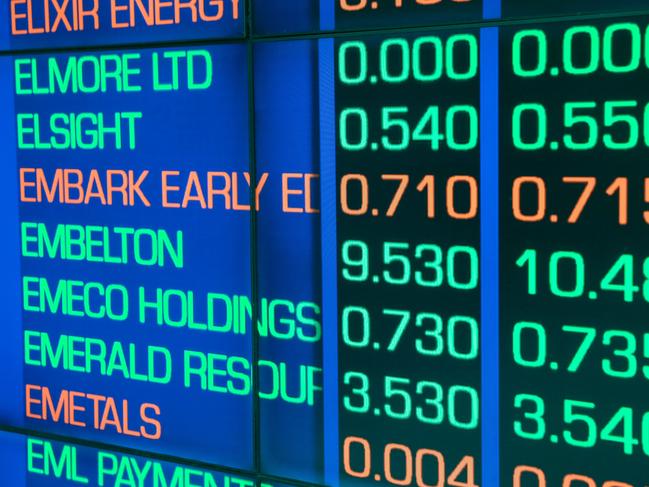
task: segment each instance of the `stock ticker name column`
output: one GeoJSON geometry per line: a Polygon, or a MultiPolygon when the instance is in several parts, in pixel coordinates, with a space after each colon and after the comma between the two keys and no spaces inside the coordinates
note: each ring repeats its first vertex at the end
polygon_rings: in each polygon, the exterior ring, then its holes
{"type": "Polygon", "coordinates": [[[649,416],[645,394],[649,372],[649,335],[646,329],[646,309],[649,298],[649,261],[646,254],[649,190],[646,156],[649,145],[649,111],[646,86],[649,63],[647,17],[633,17],[504,28],[501,34],[502,113],[501,118],[502,167],[501,178],[501,280],[502,310],[501,335],[502,479],[511,479],[513,487],[546,486],[632,487],[645,485],[649,438],[649,416]]]}
{"type": "Polygon", "coordinates": [[[21,295],[24,356],[24,426],[36,429],[248,468],[252,461],[252,363],[250,311],[247,107],[245,46],[234,45],[186,49],[157,49],[15,56],[12,61],[15,84],[15,116],[20,214],[21,295]]]}
{"type": "MultiPolygon", "coordinates": [[[[300,268],[312,276],[314,289],[276,279],[275,264],[287,259],[313,260],[314,244],[306,242],[303,256],[289,254],[290,243],[260,230],[260,298],[254,303],[251,266],[251,210],[276,218],[294,235],[311,240],[309,219],[317,212],[317,194],[309,194],[319,178],[309,165],[286,167],[272,156],[255,177],[250,172],[248,55],[244,44],[220,44],[215,46],[19,55],[2,59],[12,76],[1,78],[14,108],[2,114],[10,135],[8,154],[17,153],[16,187],[12,193],[20,212],[14,251],[21,256],[19,289],[11,305],[22,307],[22,319],[13,323],[10,355],[23,364],[20,379],[20,399],[4,420],[6,424],[246,469],[254,470],[254,394],[262,401],[261,415],[275,418],[262,424],[262,446],[268,454],[265,472],[318,480],[318,447],[313,452],[289,447],[281,440],[288,427],[315,435],[311,442],[318,444],[319,339],[320,330],[316,269],[300,268]],[[261,337],[261,360],[254,361],[253,335],[261,337]],[[306,214],[302,227],[286,220],[294,213],[306,214]],[[289,352],[300,342],[304,342],[302,354],[289,352]],[[253,389],[255,374],[260,374],[260,390],[253,389]]],[[[218,35],[220,30],[175,30],[175,25],[192,18],[191,5],[176,10],[176,23],[148,23],[166,3],[145,12],[142,2],[129,3],[131,22],[144,22],[151,31],[132,25],[133,33],[101,35],[102,10],[125,11],[114,2],[101,4],[92,42],[197,38],[218,35]]],[[[91,38],[61,36],[53,28],[30,32],[35,20],[48,13],[29,2],[24,15],[20,2],[12,2],[12,22],[26,22],[28,33],[12,47],[46,47],[82,43],[91,38]]],[[[206,5],[227,9],[225,3],[210,1],[206,5]]],[[[210,20],[227,22],[227,15],[210,20]]]]}

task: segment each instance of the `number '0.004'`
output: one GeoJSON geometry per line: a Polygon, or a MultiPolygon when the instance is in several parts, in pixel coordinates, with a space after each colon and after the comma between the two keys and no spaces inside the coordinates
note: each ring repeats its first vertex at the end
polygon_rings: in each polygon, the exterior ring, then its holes
{"type": "MultiPolygon", "coordinates": [[[[386,481],[394,485],[409,486],[413,484],[413,476],[417,487],[438,487],[446,485],[450,487],[478,487],[475,480],[475,461],[473,456],[464,456],[447,476],[447,460],[444,454],[436,450],[428,449],[420,449],[415,452],[414,456],[411,448],[406,445],[391,443],[384,446],[383,461],[383,471],[386,481]],[[437,464],[437,469],[424,469],[424,462],[437,464]],[[393,464],[402,463],[404,467],[401,472],[395,472],[393,464]]],[[[343,460],[345,472],[352,477],[361,478],[370,478],[372,471],[371,452],[372,448],[369,442],[364,438],[348,436],[343,443],[343,460]],[[358,465],[352,460],[352,456],[359,456],[362,460],[362,464],[358,465]]],[[[381,473],[375,473],[374,480],[381,480],[381,473]]]]}

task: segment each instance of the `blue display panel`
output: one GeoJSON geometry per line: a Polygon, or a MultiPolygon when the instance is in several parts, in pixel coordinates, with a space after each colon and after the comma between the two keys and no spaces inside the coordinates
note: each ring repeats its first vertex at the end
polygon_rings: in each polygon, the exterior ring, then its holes
{"type": "Polygon", "coordinates": [[[0,8],[0,51],[8,49],[9,43],[9,23],[7,17],[8,12],[6,8],[0,8]]]}
{"type": "MultiPolygon", "coordinates": [[[[270,315],[270,330],[260,334],[260,359],[286,364],[286,386],[282,385],[282,394],[286,394],[288,401],[261,401],[260,434],[261,472],[319,483],[323,482],[323,412],[322,323],[320,247],[320,187],[318,141],[317,53],[315,40],[256,44],[254,51],[254,76],[265,81],[255,85],[256,170],[260,200],[257,227],[259,313],[270,315]]],[[[260,385],[262,393],[273,389],[271,374],[260,371],[260,385]]]]}
{"type": "Polygon", "coordinates": [[[23,345],[23,382],[17,391],[6,384],[2,397],[24,393],[24,403],[6,417],[15,425],[250,469],[253,457],[252,354],[249,193],[245,175],[249,164],[246,50],[241,44],[191,48],[21,56],[5,60],[15,78],[15,112],[3,117],[3,123],[15,129],[14,156],[6,159],[4,179],[19,185],[9,192],[19,199],[20,254],[7,257],[21,264],[21,290],[22,326],[14,320],[6,327],[13,336],[23,335],[12,344],[12,354],[23,345]],[[107,77],[101,66],[122,66],[122,75],[107,77]]]}
{"type": "Polygon", "coordinates": [[[245,1],[241,0],[147,0],[5,0],[0,17],[8,43],[3,43],[3,30],[0,30],[0,49],[30,49],[80,46],[117,45],[133,43],[242,37],[244,33],[245,1]]]}
{"type": "Polygon", "coordinates": [[[298,2],[290,0],[253,0],[253,32],[257,35],[279,34],[284,33],[307,32],[315,32],[320,30],[320,2],[317,0],[303,0],[298,2]]]}
{"type": "Polygon", "coordinates": [[[190,465],[179,464],[105,449],[101,449],[46,439],[5,433],[0,433],[0,480],[3,485],[14,487],[56,487],[85,485],[90,486],[127,486],[148,487],[175,486],[272,487],[277,485],[254,477],[236,473],[226,473],[190,465]]]}
{"type": "MultiPolygon", "coordinates": [[[[503,2],[504,21],[480,22],[501,17],[501,0],[419,0],[251,1],[256,10],[237,23],[254,27],[239,44],[206,26],[190,26],[193,0],[109,0],[101,5],[127,5],[135,11],[180,7],[181,25],[123,29],[91,37],[88,31],[43,33],[12,36],[28,8],[75,9],[75,0],[21,0],[0,11],[0,46],[18,49],[0,56],[0,221],[2,227],[0,289],[0,427],[99,443],[108,450],[126,447],[266,478],[285,484],[367,487],[644,487],[649,446],[649,417],[643,396],[649,376],[649,335],[642,326],[649,295],[649,261],[646,257],[649,181],[644,166],[649,139],[646,75],[649,65],[647,16],[606,18],[610,7],[600,2],[503,2]],[[565,15],[562,21],[508,21],[519,17],[565,15]],[[63,52],[78,41],[105,46],[63,52]],[[578,17],[579,12],[598,12],[597,19],[578,17]]],[[[4,457],[0,439],[0,485],[62,485],[95,482],[97,454],[76,446],[12,437],[4,457]],[[43,474],[46,457],[61,462],[66,455],[85,460],[58,466],[60,480],[43,474]]],[[[182,485],[253,485],[233,476],[209,477],[114,452],[108,468],[146,468],[189,476],[182,485]]],[[[211,0],[211,8],[242,6],[231,0],[211,0]]],[[[614,8],[621,13],[641,7],[631,0],[614,8]]],[[[105,485],[139,485],[117,480],[117,472],[105,485]]]]}

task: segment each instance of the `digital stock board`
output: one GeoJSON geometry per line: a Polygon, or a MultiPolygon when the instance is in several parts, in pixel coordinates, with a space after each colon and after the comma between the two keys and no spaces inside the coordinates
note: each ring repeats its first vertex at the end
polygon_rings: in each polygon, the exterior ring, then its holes
{"type": "Polygon", "coordinates": [[[0,301],[0,485],[23,487],[70,485],[160,487],[408,486],[425,487],[648,487],[649,473],[649,169],[649,6],[646,1],[402,0],[4,0],[0,8],[0,301]]]}

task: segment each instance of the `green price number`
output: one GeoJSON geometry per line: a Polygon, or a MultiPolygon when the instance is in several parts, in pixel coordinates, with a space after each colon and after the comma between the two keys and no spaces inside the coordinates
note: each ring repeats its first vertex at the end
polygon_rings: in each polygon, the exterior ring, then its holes
{"type": "Polygon", "coordinates": [[[603,29],[595,26],[582,25],[568,28],[563,34],[561,41],[560,58],[553,64],[549,57],[548,37],[544,31],[537,29],[521,30],[515,34],[512,43],[512,67],[514,75],[525,78],[530,78],[542,76],[558,76],[563,73],[570,76],[590,76],[601,70],[613,74],[622,74],[631,73],[641,69],[649,68],[649,27],[642,27],[635,23],[626,22],[612,24],[603,29]],[[615,53],[626,53],[620,57],[615,53]]]}
{"type": "Polygon", "coordinates": [[[346,410],[352,413],[380,416],[385,415],[394,420],[408,420],[415,419],[424,424],[439,425],[445,422],[458,429],[470,430],[478,428],[480,407],[478,392],[472,387],[461,385],[453,385],[447,388],[436,382],[423,380],[415,382],[408,378],[389,376],[383,377],[379,392],[372,398],[370,378],[362,372],[349,371],[344,374],[343,381],[346,391],[343,397],[343,405],[346,410]]]}
{"type": "MultiPolygon", "coordinates": [[[[599,328],[573,325],[563,325],[561,329],[562,336],[556,343],[561,343],[564,349],[566,343],[577,341],[577,345],[564,365],[565,370],[570,373],[576,373],[583,369],[584,362],[591,353],[595,345],[604,350],[605,356],[600,359],[601,352],[593,354],[599,360],[601,370],[606,376],[622,379],[633,379],[641,373],[645,379],[649,379],[649,365],[639,366],[639,359],[645,359],[649,364],[649,333],[644,334],[640,340],[635,334],[624,330],[607,330],[603,331],[599,328]]],[[[549,367],[554,370],[558,370],[561,364],[549,360],[548,343],[555,343],[554,339],[549,339],[546,327],[539,323],[521,321],[515,324],[513,330],[513,357],[516,364],[528,368],[542,368],[549,367]]]]}
{"type": "Polygon", "coordinates": [[[341,323],[343,341],[349,348],[382,350],[385,345],[388,352],[393,352],[407,347],[415,350],[418,354],[429,357],[439,357],[445,354],[459,360],[476,360],[479,354],[479,326],[476,319],[466,316],[452,316],[447,319],[436,313],[423,312],[413,313],[407,310],[383,309],[378,324],[372,322],[369,310],[358,306],[347,306],[342,310],[341,323]],[[383,330],[392,326],[392,332],[386,345],[378,341],[374,341],[372,331],[373,325],[383,330]]]}
{"type": "Polygon", "coordinates": [[[636,264],[637,259],[633,255],[627,254],[619,256],[596,285],[596,289],[587,289],[587,269],[585,259],[580,253],[572,251],[560,251],[552,252],[549,257],[547,266],[548,283],[539,283],[539,252],[534,249],[526,249],[516,261],[516,266],[525,271],[527,286],[526,292],[530,295],[538,295],[540,284],[552,295],[561,298],[587,298],[595,301],[601,296],[601,292],[612,294],[617,293],[624,302],[630,303],[640,299],[649,302],[649,258],[645,258],[642,265],[642,277],[637,277],[639,273],[636,264]]]}
{"type": "Polygon", "coordinates": [[[559,140],[549,141],[549,129],[550,123],[546,107],[537,103],[526,103],[517,105],[513,110],[512,119],[512,140],[515,148],[523,151],[556,150],[561,147],[573,151],[586,151],[601,148],[618,151],[626,151],[642,146],[649,147],[649,104],[642,105],[636,100],[617,100],[600,103],[592,101],[569,102],[564,104],[562,117],[563,133],[559,140]]]}
{"type": "Polygon", "coordinates": [[[353,86],[368,84],[397,84],[410,82],[431,83],[444,78],[456,81],[472,80],[477,77],[479,60],[477,36],[469,34],[456,34],[445,39],[435,36],[426,36],[411,40],[400,38],[386,39],[381,43],[378,50],[378,59],[371,59],[367,43],[360,41],[348,41],[341,44],[338,51],[338,79],[342,84],[353,86]]]}
{"type": "Polygon", "coordinates": [[[339,142],[342,149],[347,151],[382,150],[393,152],[409,150],[415,142],[424,142],[433,152],[442,149],[442,141],[446,141],[445,146],[454,151],[468,151],[478,148],[479,120],[477,108],[469,105],[455,105],[443,111],[439,106],[429,106],[422,115],[412,115],[410,109],[405,106],[381,107],[381,124],[380,133],[372,134],[370,130],[370,117],[364,108],[346,108],[341,111],[339,118],[339,142]]]}
{"type": "Polygon", "coordinates": [[[447,285],[452,289],[463,290],[474,290],[478,287],[479,265],[478,253],[475,248],[466,246],[452,246],[445,250],[434,244],[419,244],[414,246],[404,242],[383,242],[381,257],[374,262],[369,247],[364,241],[348,240],[343,243],[341,251],[342,263],[342,276],[344,280],[352,282],[371,282],[377,284],[381,282],[390,285],[400,286],[414,284],[422,287],[437,288],[447,285]]]}
{"type": "Polygon", "coordinates": [[[514,407],[521,415],[513,423],[514,433],[521,438],[534,441],[549,441],[556,444],[561,441],[568,445],[579,448],[596,448],[599,444],[616,443],[626,455],[634,455],[640,446],[643,454],[649,456],[649,412],[643,413],[639,421],[636,413],[631,407],[621,407],[610,417],[603,418],[597,414],[597,405],[591,402],[568,399],[563,401],[561,416],[561,424],[554,427],[562,431],[552,432],[547,420],[547,410],[545,402],[541,397],[529,394],[519,394],[514,397],[514,407]]]}

